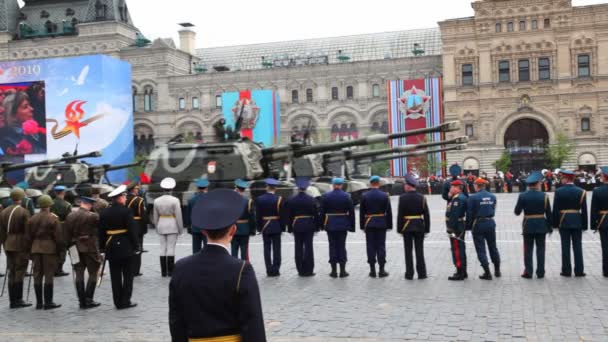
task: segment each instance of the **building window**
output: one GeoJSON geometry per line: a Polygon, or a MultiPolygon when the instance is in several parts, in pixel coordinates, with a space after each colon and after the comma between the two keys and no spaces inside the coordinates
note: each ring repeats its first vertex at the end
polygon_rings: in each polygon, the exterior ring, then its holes
{"type": "Polygon", "coordinates": [[[502,24],[500,23],[496,23],[495,28],[495,32],[497,33],[501,33],[502,31],[502,24]]]}
{"type": "Polygon", "coordinates": [[[531,26],[532,30],[537,30],[538,28],[538,21],[536,20],[532,20],[531,22],[531,26]]]}
{"type": "Polygon", "coordinates": [[[463,64],[462,67],[462,85],[465,86],[469,86],[473,85],[473,65],[471,64],[463,64]]]}
{"type": "Polygon", "coordinates": [[[545,18],[547,19],[544,19],[544,28],[547,29],[551,28],[551,20],[549,18],[545,18]]]}
{"type": "Polygon", "coordinates": [[[218,109],[222,108],[223,102],[222,104],[222,99],[221,95],[216,95],[215,100],[215,104],[217,109],[218,109]]]}
{"type": "Polygon", "coordinates": [[[589,132],[591,129],[591,127],[590,118],[582,118],[581,121],[581,131],[585,132],[589,132]]]}
{"type": "Polygon", "coordinates": [[[538,62],[539,72],[539,80],[550,80],[551,76],[550,75],[550,59],[545,57],[546,58],[539,58],[538,62]]]}
{"type": "Polygon", "coordinates": [[[589,77],[590,75],[590,59],[589,55],[585,54],[586,55],[578,55],[578,77],[589,77]]]}
{"type": "Polygon", "coordinates": [[[138,111],[138,109],[137,105],[139,100],[138,97],[137,90],[134,86],[132,89],[132,99],[133,111],[136,112],[138,111]]]}
{"type": "Polygon", "coordinates": [[[375,99],[376,98],[380,96],[380,88],[379,84],[373,84],[372,89],[372,95],[375,99]]]}
{"type": "Polygon", "coordinates": [[[95,4],[95,8],[96,20],[104,20],[106,19],[107,5],[100,3],[102,2],[98,0],[95,4]]]}
{"type": "Polygon", "coordinates": [[[474,135],[474,129],[473,124],[466,124],[465,127],[465,132],[466,136],[471,137],[475,136],[474,135]]]}
{"type": "Polygon", "coordinates": [[[500,61],[499,64],[499,82],[509,82],[510,80],[510,70],[509,61],[500,61]]]}
{"type": "Polygon", "coordinates": [[[519,81],[522,82],[529,81],[530,79],[530,75],[529,60],[519,60],[518,65],[519,77],[519,81]]]}
{"type": "Polygon", "coordinates": [[[526,21],[523,21],[523,20],[519,22],[519,31],[526,31],[526,21]]]}
{"type": "Polygon", "coordinates": [[[292,90],[292,103],[299,103],[299,94],[297,90],[292,90]]]}
{"type": "Polygon", "coordinates": [[[332,100],[338,100],[338,87],[332,87],[331,90],[331,96],[332,100]]]}
{"type": "Polygon", "coordinates": [[[354,91],[352,86],[347,86],[346,91],[346,95],[347,99],[353,99],[354,95],[354,91]]]}
{"type": "Polygon", "coordinates": [[[508,22],[507,25],[507,31],[509,32],[513,32],[514,30],[514,26],[513,22],[508,22]]]}
{"type": "Polygon", "coordinates": [[[194,109],[198,109],[200,108],[200,104],[199,99],[198,97],[193,97],[192,100],[192,108],[194,109]]]}
{"type": "Polygon", "coordinates": [[[185,110],[186,106],[186,103],[185,98],[179,98],[178,102],[179,110],[185,110]]]}
{"type": "Polygon", "coordinates": [[[152,112],[153,110],[153,103],[152,99],[153,93],[153,88],[151,87],[146,87],[144,93],[144,111],[147,112],[152,112]]]}
{"type": "Polygon", "coordinates": [[[309,89],[306,89],[306,101],[309,102],[313,102],[313,90],[311,88],[307,88],[309,89]]]}

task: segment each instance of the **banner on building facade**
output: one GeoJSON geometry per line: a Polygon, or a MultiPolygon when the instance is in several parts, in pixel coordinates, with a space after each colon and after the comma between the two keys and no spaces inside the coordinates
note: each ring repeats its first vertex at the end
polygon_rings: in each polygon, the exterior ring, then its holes
{"type": "Polygon", "coordinates": [[[278,95],[275,91],[269,90],[245,90],[237,92],[226,92],[222,94],[222,105],[223,115],[226,122],[226,127],[230,127],[230,129],[235,129],[236,122],[240,117],[241,125],[240,136],[247,137],[253,141],[263,144],[268,147],[279,143],[280,139],[280,103],[278,95]]]}
{"type": "MultiPolygon", "coordinates": [[[[390,133],[400,133],[409,130],[431,127],[444,122],[442,91],[442,78],[429,78],[413,80],[394,80],[388,82],[388,120],[390,133]]],[[[394,177],[404,176],[409,172],[415,173],[421,176],[426,176],[432,174],[441,175],[445,153],[429,155],[391,161],[391,172],[394,177]]],[[[427,142],[440,141],[443,133],[430,133],[422,135],[414,136],[391,141],[391,146],[402,146],[427,142]]]]}
{"type": "MultiPolygon", "coordinates": [[[[131,91],[131,64],[106,56],[97,55],[79,57],[0,62],[0,162],[27,162],[60,157],[65,153],[71,153],[77,150],[80,155],[95,151],[103,151],[103,157],[86,160],[92,164],[120,164],[132,162],[134,158],[133,139],[133,115],[131,91]]],[[[126,178],[126,170],[108,173],[110,181],[120,181],[126,178]]],[[[23,178],[23,172],[7,174],[8,182],[13,183],[23,178]]]]}

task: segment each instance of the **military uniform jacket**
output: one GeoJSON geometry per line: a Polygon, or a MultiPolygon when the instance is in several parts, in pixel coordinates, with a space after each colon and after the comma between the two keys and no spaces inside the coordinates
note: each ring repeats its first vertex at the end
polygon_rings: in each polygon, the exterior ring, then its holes
{"type": "Polygon", "coordinates": [[[199,227],[192,226],[191,219],[191,214],[194,207],[196,203],[199,198],[203,193],[202,192],[198,192],[188,201],[188,205],[186,210],[186,214],[183,219],[184,219],[184,226],[186,226],[191,228],[190,232],[193,234],[198,234],[203,230],[199,227]]]}
{"type": "Polygon", "coordinates": [[[285,218],[283,197],[270,193],[265,193],[257,198],[255,204],[255,214],[257,230],[263,234],[268,235],[279,234],[286,230],[284,224],[285,218]]]}
{"type": "Polygon", "coordinates": [[[603,185],[598,187],[593,190],[591,205],[591,228],[594,230],[603,230],[607,229],[608,225],[608,185],[603,185]]]}
{"type": "Polygon", "coordinates": [[[497,203],[496,196],[484,189],[475,194],[469,196],[467,203],[467,211],[466,220],[467,230],[471,230],[474,232],[477,230],[494,229],[497,227],[494,219],[496,206],[497,203]]]}
{"type": "MultiPolygon", "coordinates": [[[[33,200],[27,197],[24,197],[21,201],[21,206],[27,210],[31,216],[35,214],[35,208],[33,200]]],[[[7,207],[13,204],[14,204],[12,200],[13,199],[7,198],[3,203],[3,207],[7,207]]]]}
{"type": "Polygon", "coordinates": [[[64,224],[64,228],[67,238],[69,244],[75,244],[79,253],[98,253],[99,217],[98,213],[91,212],[81,208],[76,211],[69,214],[64,224]]]}
{"type": "Polygon", "coordinates": [[[253,268],[248,262],[231,257],[227,250],[221,246],[208,244],[200,253],[182,259],[177,262],[170,282],[169,303],[169,323],[173,342],[187,342],[189,338],[217,337],[240,334],[243,342],[266,342],[263,316],[258,285],[253,268]]]}
{"type": "Polygon", "coordinates": [[[392,220],[392,211],[390,199],[388,194],[379,189],[371,189],[363,194],[360,205],[360,229],[365,230],[383,229],[388,230],[392,229],[393,225],[392,220]]]}
{"type": "Polygon", "coordinates": [[[552,223],[554,227],[561,229],[577,229],[588,230],[588,218],[586,196],[586,191],[572,184],[565,184],[555,191],[553,217],[552,223]]]}
{"type": "Polygon", "coordinates": [[[93,206],[93,211],[99,214],[102,213],[100,212],[108,207],[109,207],[109,203],[105,200],[101,198],[98,198],[96,203],[93,206]]]}
{"type": "Polygon", "coordinates": [[[242,199],[245,205],[244,211],[240,218],[237,221],[237,228],[236,235],[243,236],[252,235],[256,235],[256,227],[255,214],[254,201],[251,199],[244,196],[243,195],[242,199]]]}
{"type": "Polygon", "coordinates": [[[465,219],[467,207],[467,196],[460,192],[458,195],[452,197],[450,201],[447,206],[446,215],[446,224],[448,232],[452,232],[458,235],[462,235],[465,230],[465,219]]]}
{"type": "Polygon", "coordinates": [[[543,192],[535,190],[529,190],[519,195],[514,212],[519,216],[523,210],[524,216],[522,224],[523,234],[541,234],[550,232],[552,229],[552,215],[550,201],[548,195],[543,192]]]}
{"type": "Polygon", "coordinates": [[[41,212],[31,217],[26,226],[26,238],[28,242],[29,249],[32,254],[58,254],[59,250],[63,248],[63,240],[61,232],[61,228],[58,217],[54,214],[45,212],[41,212]]]}
{"type": "Polygon", "coordinates": [[[323,228],[328,231],[347,231],[355,232],[355,216],[354,207],[351,196],[342,190],[335,189],[324,194],[321,199],[320,217],[323,221],[323,228]]]}
{"type": "Polygon", "coordinates": [[[411,191],[403,193],[399,198],[397,221],[397,231],[400,233],[419,232],[430,233],[430,217],[429,210],[425,196],[415,191],[411,191]]]}
{"type": "Polygon", "coordinates": [[[102,212],[100,216],[99,241],[101,253],[105,252],[107,260],[115,260],[128,258],[134,255],[138,246],[138,239],[134,221],[131,211],[125,206],[114,203],[102,212]],[[121,232],[116,234],[119,230],[121,232]]]}
{"type": "Polygon", "coordinates": [[[25,236],[26,228],[26,224],[30,218],[30,215],[28,211],[19,205],[12,205],[2,210],[0,214],[0,242],[4,247],[6,251],[13,252],[22,252],[29,253],[29,247],[25,236]]]}
{"type": "Polygon", "coordinates": [[[157,230],[157,233],[162,235],[175,234],[183,234],[183,222],[181,214],[181,205],[179,199],[170,195],[164,195],[154,200],[154,224],[157,230]]]}
{"type": "MultiPolygon", "coordinates": [[[[449,193],[451,186],[451,182],[460,179],[457,177],[452,177],[452,179],[446,179],[443,184],[442,194],[442,198],[447,201],[450,202],[449,193]]],[[[462,182],[466,185],[461,186],[463,189],[462,192],[465,195],[469,194],[468,193],[466,184],[466,180],[462,182]]]]}
{"type": "Polygon", "coordinates": [[[128,193],[127,200],[127,207],[132,211],[133,217],[135,221],[139,226],[140,230],[140,234],[147,234],[147,227],[149,220],[147,212],[145,206],[144,200],[142,197],[133,195],[128,193]]]}
{"type": "Polygon", "coordinates": [[[53,213],[58,216],[59,219],[62,224],[66,219],[67,215],[71,213],[72,207],[70,203],[64,200],[59,198],[55,198],[52,206],[50,210],[53,213]]]}
{"type": "Polygon", "coordinates": [[[319,231],[321,226],[317,205],[314,198],[304,192],[300,191],[300,192],[288,199],[286,206],[288,227],[288,231],[292,233],[302,233],[319,231]]]}

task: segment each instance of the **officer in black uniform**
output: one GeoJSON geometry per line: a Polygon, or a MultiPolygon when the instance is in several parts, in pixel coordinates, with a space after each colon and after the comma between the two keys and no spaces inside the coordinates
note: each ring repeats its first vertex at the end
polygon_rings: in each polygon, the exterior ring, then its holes
{"type": "Polygon", "coordinates": [[[131,210],[126,207],[126,202],[127,194],[125,185],[121,185],[107,196],[112,200],[111,206],[103,211],[100,216],[100,225],[99,234],[100,252],[105,254],[105,258],[109,261],[113,298],[116,309],[123,309],[135,307],[136,303],[131,302],[134,272],[133,265],[133,259],[136,254],[141,253],[138,249],[139,243],[137,231],[131,210]]]}
{"type": "MultiPolygon", "coordinates": [[[[127,187],[128,192],[127,199],[127,206],[132,212],[137,232],[139,249],[143,252],[143,241],[146,233],[147,235],[149,219],[145,206],[144,199],[138,195],[140,191],[140,187],[139,182],[136,180],[129,183],[127,187]]],[[[134,276],[140,276],[142,275],[141,271],[142,255],[140,254],[134,256],[134,276]]]]}
{"type": "Polygon", "coordinates": [[[176,263],[169,289],[169,324],[173,342],[204,341],[243,342],[266,342],[266,337],[259,289],[254,270],[249,262],[235,258],[230,255],[230,242],[236,231],[236,222],[243,212],[245,203],[237,192],[226,189],[217,189],[201,196],[195,205],[192,215],[192,224],[202,228],[209,241],[201,252],[182,259],[176,263]]]}
{"type": "Polygon", "coordinates": [[[378,276],[382,278],[386,277],[390,274],[385,271],[386,257],[386,231],[392,229],[392,209],[389,195],[380,189],[380,176],[372,176],[370,179],[370,189],[363,194],[360,204],[360,229],[364,231],[366,236],[367,260],[370,267],[370,271],[369,276],[374,278],[377,276],[375,265],[377,260],[379,266],[379,271],[378,276]]]}
{"type": "Polygon", "coordinates": [[[446,212],[446,228],[450,238],[453,261],[456,268],[456,273],[452,276],[447,280],[460,281],[468,278],[467,271],[467,264],[465,238],[466,231],[465,222],[465,218],[467,206],[467,196],[463,194],[464,183],[459,180],[451,181],[451,188],[448,195],[450,199],[446,212]]]}
{"type": "Polygon", "coordinates": [[[284,222],[284,202],[282,197],[275,194],[277,186],[281,184],[277,179],[266,178],[267,192],[256,199],[255,204],[255,213],[257,229],[263,236],[264,254],[267,276],[272,277],[276,277],[280,275],[281,258],[281,235],[286,229],[284,222]]]}
{"type": "Polygon", "coordinates": [[[608,278],[608,167],[601,167],[604,182],[603,185],[594,189],[592,197],[591,208],[591,228],[597,233],[599,230],[602,250],[602,258],[603,276],[608,278]]]}
{"type": "Polygon", "coordinates": [[[416,270],[419,279],[427,279],[427,274],[424,253],[424,236],[430,232],[430,218],[429,209],[427,204],[426,197],[416,191],[417,181],[413,176],[407,175],[405,179],[405,183],[404,187],[405,193],[400,196],[399,200],[397,220],[397,231],[403,235],[404,243],[406,271],[405,278],[409,280],[413,279],[414,272],[412,248],[414,248],[416,256],[416,270]]]}

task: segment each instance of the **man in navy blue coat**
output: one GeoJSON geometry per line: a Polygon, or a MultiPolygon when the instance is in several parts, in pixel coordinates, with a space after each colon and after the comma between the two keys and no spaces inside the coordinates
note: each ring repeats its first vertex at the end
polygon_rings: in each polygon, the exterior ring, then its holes
{"type": "Polygon", "coordinates": [[[349,276],[345,268],[347,260],[346,239],[348,231],[355,232],[355,215],[353,202],[350,195],[342,190],[344,179],[339,178],[332,179],[333,190],[324,194],[321,200],[320,217],[323,222],[323,228],[327,231],[329,243],[329,260],[332,270],[330,274],[332,278],[338,277],[337,269],[337,265],[340,264],[340,272],[339,276],[342,278],[349,276]]]}
{"type": "Polygon", "coordinates": [[[183,217],[184,222],[184,226],[189,227],[188,231],[192,236],[192,253],[194,254],[200,251],[203,246],[207,244],[207,238],[202,232],[200,228],[195,226],[191,224],[191,216],[193,208],[200,196],[208,191],[209,183],[208,179],[199,179],[195,181],[198,192],[189,200],[186,213],[183,217]]]}
{"type": "Polygon", "coordinates": [[[591,227],[596,233],[599,231],[601,241],[603,276],[608,278],[608,167],[602,167],[601,169],[604,181],[602,186],[596,188],[593,192],[591,206],[591,227]]]}
{"type": "Polygon", "coordinates": [[[281,258],[281,233],[286,230],[284,223],[284,202],[282,197],[275,194],[276,188],[281,182],[271,178],[266,179],[267,192],[256,199],[255,204],[255,213],[257,229],[263,236],[264,254],[267,276],[272,277],[276,277],[280,275],[281,258]]]}
{"type": "Polygon", "coordinates": [[[235,182],[235,191],[242,195],[242,202],[245,203],[245,208],[242,215],[237,221],[237,231],[231,242],[232,257],[237,257],[240,249],[241,260],[249,260],[249,242],[250,236],[254,236],[256,233],[255,212],[254,203],[252,199],[245,195],[245,191],[249,187],[249,183],[241,179],[237,179],[235,182]]]}
{"type": "Polygon", "coordinates": [[[370,271],[369,276],[375,278],[376,276],[376,269],[375,265],[377,260],[379,266],[379,271],[378,276],[382,278],[390,275],[385,271],[386,257],[386,231],[392,229],[392,214],[390,196],[386,193],[380,190],[380,176],[372,176],[370,179],[370,189],[363,194],[360,204],[360,228],[366,233],[367,260],[370,267],[370,271]]]}
{"type": "Polygon", "coordinates": [[[495,271],[495,277],[501,277],[500,266],[500,257],[496,243],[496,224],[494,218],[497,201],[495,196],[486,190],[488,183],[484,180],[479,178],[474,181],[475,193],[469,196],[467,206],[467,230],[471,230],[477,255],[484,272],[479,278],[485,280],[491,280],[492,276],[490,272],[488,259],[486,251],[486,243],[495,271]]]}
{"type": "Polygon", "coordinates": [[[313,239],[315,232],[319,231],[320,227],[320,222],[318,214],[318,209],[314,198],[307,194],[306,191],[310,184],[309,178],[303,177],[297,177],[295,181],[298,189],[298,193],[290,198],[286,204],[288,232],[293,233],[295,245],[294,247],[296,268],[298,272],[299,276],[306,277],[314,276],[314,256],[313,239]]]}
{"type": "Polygon", "coordinates": [[[446,214],[446,228],[450,238],[453,261],[456,268],[456,273],[448,278],[448,280],[457,281],[461,281],[468,278],[467,269],[467,264],[465,238],[466,230],[465,219],[467,208],[467,196],[463,194],[464,183],[460,180],[455,180],[450,183],[451,187],[447,197],[451,199],[447,205],[446,214]]]}

